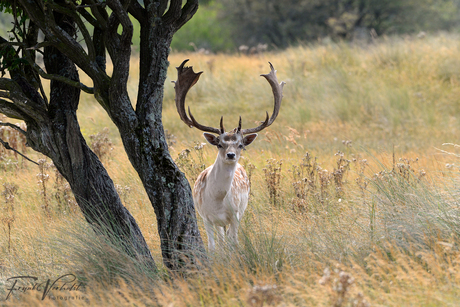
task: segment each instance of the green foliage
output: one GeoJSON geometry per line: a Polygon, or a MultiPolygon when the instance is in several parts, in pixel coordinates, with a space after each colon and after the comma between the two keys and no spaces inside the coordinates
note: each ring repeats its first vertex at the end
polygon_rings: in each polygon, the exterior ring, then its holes
{"type": "MultiPolygon", "coordinates": [[[[230,38],[231,36],[230,30],[219,20],[219,14],[222,9],[222,5],[213,1],[205,1],[205,3],[200,5],[198,10],[190,21],[185,24],[174,36],[171,45],[171,49],[178,52],[187,51],[202,51],[221,52],[234,50],[235,46],[230,38]]],[[[131,16],[134,28],[133,43],[134,48],[138,48],[140,44],[140,24],[131,16]]]]}
{"type": "Polygon", "coordinates": [[[219,15],[223,8],[221,4],[212,1],[207,5],[201,5],[192,19],[177,32],[173,39],[171,46],[172,50],[177,51],[196,51],[202,48],[214,52],[218,52],[231,50],[234,48],[234,44],[230,39],[230,31],[220,20],[219,15]]]}
{"type": "Polygon", "coordinates": [[[28,18],[21,6],[15,4],[15,7],[12,6],[11,1],[4,0],[0,0],[0,12],[3,12],[2,17],[0,20],[0,25],[6,25],[10,24],[11,20],[12,20],[14,15],[16,15],[16,17],[22,17],[18,20],[20,25],[23,25],[24,23],[28,18]]]}
{"type": "Polygon", "coordinates": [[[2,0],[1,2],[0,0],[0,12],[4,12],[6,13],[13,14],[13,10],[10,2],[2,0]]]}

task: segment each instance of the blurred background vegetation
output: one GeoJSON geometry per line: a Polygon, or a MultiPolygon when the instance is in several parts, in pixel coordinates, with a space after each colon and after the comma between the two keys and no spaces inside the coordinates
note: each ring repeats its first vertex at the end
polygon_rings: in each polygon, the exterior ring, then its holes
{"type": "Polygon", "coordinates": [[[460,0],[287,0],[283,1],[271,0],[223,0],[217,1],[209,0],[200,2],[200,8],[194,18],[181,29],[174,38],[171,48],[176,51],[233,52],[237,51],[244,52],[257,51],[257,47],[261,48],[276,49],[324,40],[335,40],[342,39],[365,42],[382,35],[429,33],[441,31],[458,31],[460,23],[460,0]]]}
{"type": "MultiPolygon", "coordinates": [[[[225,52],[237,52],[252,53],[260,51],[279,49],[326,40],[344,40],[367,42],[378,36],[401,34],[435,33],[441,31],[458,31],[460,27],[460,0],[286,0],[282,1],[272,0],[202,0],[197,14],[174,37],[171,47],[173,51],[225,52]]],[[[0,22],[0,35],[4,36],[11,27],[11,19],[9,15],[2,15],[0,22]]],[[[139,33],[134,38],[134,48],[139,44],[139,33]]],[[[139,32],[137,21],[133,19],[135,31],[139,32]]]]}

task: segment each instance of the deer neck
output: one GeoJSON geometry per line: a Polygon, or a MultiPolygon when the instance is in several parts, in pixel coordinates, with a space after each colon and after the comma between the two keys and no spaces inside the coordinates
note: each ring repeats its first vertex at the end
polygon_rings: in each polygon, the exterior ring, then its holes
{"type": "Polygon", "coordinates": [[[213,181],[213,189],[219,197],[225,197],[230,190],[232,185],[233,178],[236,170],[237,162],[229,164],[230,163],[224,163],[218,156],[209,175],[213,181]]]}

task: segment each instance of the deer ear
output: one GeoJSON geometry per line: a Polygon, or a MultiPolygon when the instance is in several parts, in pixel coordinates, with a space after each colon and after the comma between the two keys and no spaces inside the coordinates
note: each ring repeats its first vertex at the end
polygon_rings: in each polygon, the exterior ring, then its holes
{"type": "Polygon", "coordinates": [[[219,143],[219,139],[215,135],[208,133],[203,133],[204,136],[208,142],[212,145],[217,146],[219,143]]]}
{"type": "Polygon", "coordinates": [[[256,133],[247,135],[243,138],[243,142],[244,146],[248,146],[249,145],[256,139],[257,135],[256,133]]]}

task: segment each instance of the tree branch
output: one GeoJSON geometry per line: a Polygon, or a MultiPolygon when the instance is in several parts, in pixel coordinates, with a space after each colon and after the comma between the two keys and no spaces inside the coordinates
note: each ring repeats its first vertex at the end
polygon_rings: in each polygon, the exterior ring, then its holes
{"type": "MultiPolygon", "coordinates": [[[[20,46],[23,48],[25,57],[31,68],[32,68],[43,78],[49,80],[53,80],[62,82],[70,85],[80,89],[89,94],[94,94],[94,89],[85,85],[81,83],[64,77],[59,75],[51,74],[47,74],[39,65],[35,63],[34,59],[28,54],[27,50],[32,49],[23,47],[26,47],[24,43],[19,42],[14,44],[20,46]]],[[[0,42],[3,42],[0,46],[0,48],[4,47],[10,47],[12,44],[8,42],[4,42],[6,40],[0,37],[0,42]]],[[[48,42],[44,42],[39,45],[44,46],[48,46],[53,45],[48,42]]],[[[42,95],[44,95],[44,91],[40,83],[40,88],[42,92],[42,95]]],[[[44,97],[46,101],[46,96],[44,96],[44,97]]],[[[36,47],[31,47],[34,48],[36,47]]]]}
{"type": "Polygon", "coordinates": [[[25,131],[18,126],[11,123],[8,123],[0,122],[0,126],[7,126],[12,128],[16,130],[22,134],[26,136],[27,136],[27,135],[26,131],[25,131]]]}
{"type": "Polygon", "coordinates": [[[121,86],[125,89],[128,78],[131,51],[131,47],[133,32],[133,26],[126,10],[118,0],[107,0],[107,4],[113,11],[114,16],[109,17],[113,20],[113,25],[111,28],[112,35],[116,34],[116,24],[121,23],[123,30],[115,53],[113,49],[111,54],[114,64],[114,69],[112,77],[112,81],[118,85],[116,86],[121,86]]]}
{"type": "Polygon", "coordinates": [[[120,23],[115,13],[112,13],[110,17],[109,18],[107,25],[107,29],[105,32],[106,36],[105,39],[107,50],[111,59],[114,64],[114,68],[116,67],[115,63],[117,58],[117,53],[120,48],[121,45],[120,36],[118,33],[118,27],[120,23]]]}
{"type": "Polygon", "coordinates": [[[181,16],[182,0],[171,0],[170,2],[168,11],[164,14],[162,18],[165,23],[172,24],[176,22],[181,16]]]}
{"type": "MultiPolygon", "coordinates": [[[[77,9],[78,11],[85,19],[87,21],[94,27],[101,27],[101,26],[98,22],[98,20],[91,15],[88,11],[81,6],[77,6],[77,9]]],[[[86,5],[85,7],[87,7],[86,5]]]]}
{"type": "Polygon", "coordinates": [[[182,9],[180,17],[174,22],[175,30],[177,31],[194,16],[198,9],[198,0],[188,0],[182,9]]]}
{"type": "Polygon", "coordinates": [[[76,6],[78,9],[83,8],[91,8],[96,6],[100,6],[101,7],[105,6],[105,3],[96,3],[92,2],[91,4],[81,5],[76,6]]]}
{"type": "Polygon", "coordinates": [[[23,112],[12,103],[6,100],[0,98],[0,112],[10,118],[18,119],[20,120],[24,120],[26,116],[24,116],[23,112]]]}
{"type": "Polygon", "coordinates": [[[144,0],[144,4],[146,11],[147,15],[152,16],[159,16],[159,17],[163,16],[167,8],[168,8],[169,0],[144,0]]]}
{"type": "Polygon", "coordinates": [[[22,6],[23,6],[31,20],[38,25],[50,42],[70,59],[88,75],[93,79],[95,84],[102,86],[107,81],[108,77],[105,73],[99,69],[98,65],[95,65],[95,60],[90,58],[81,45],[63,29],[57,25],[54,19],[54,15],[52,9],[47,7],[41,0],[18,0],[22,6]],[[35,3],[39,1],[39,5],[35,3]]]}
{"type": "Polygon", "coordinates": [[[123,5],[117,0],[107,0],[107,4],[113,12],[109,19],[109,23],[106,40],[107,44],[107,49],[114,65],[111,83],[109,88],[110,102],[110,106],[109,115],[119,114],[111,118],[124,118],[124,123],[118,122],[117,125],[126,125],[132,128],[137,124],[137,118],[128,95],[127,84],[129,72],[132,39],[133,31],[133,26],[127,11],[130,1],[128,1],[123,5]],[[120,37],[117,33],[117,29],[120,22],[122,26],[122,33],[120,37]]]}
{"type": "Polygon", "coordinates": [[[102,6],[96,5],[100,3],[93,1],[95,0],[86,0],[91,4],[90,8],[93,15],[100,24],[101,28],[105,29],[107,26],[108,18],[109,18],[107,13],[105,9],[104,9],[106,4],[104,2],[102,6]]]}
{"type": "Polygon", "coordinates": [[[73,9],[69,9],[51,1],[46,2],[46,6],[51,8],[57,12],[68,16],[75,20],[76,23],[82,34],[88,49],[88,55],[91,59],[95,60],[95,52],[90,33],[88,31],[84,23],[80,17],[76,12],[78,8],[71,1],[67,2],[72,6],[73,9]]]}
{"type": "Polygon", "coordinates": [[[93,43],[95,47],[96,53],[96,62],[100,69],[106,72],[106,46],[104,40],[104,30],[96,27],[94,28],[93,37],[93,43]]]}
{"type": "Polygon", "coordinates": [[[0,78],[0,91],[0,97],[9,99],[13,102],[12,104],[24,114],[25,114],[31,118],[38,120],[46,121],[48,117],[47,114],[46,106],[43,101],[40,102],[41,97],[40,97],[35,89],[31,86],[20,76],[17,80],[18,82],[5,78],[0,78]],[[20,81],[21,85],[17,83],[20,81]]]}
{"type": "Polygon", "coordinates": [[[41,77],[48,80],[52,80],[59,81],[72,86],[80,89],[89,94],[94,94],[94,88],[90,87],[87,86],[80,82],[72,80],[60,75],[46,73],[39,65],[33,62],[29,62],[29,63],[38,73],[41,77]]]}
{"type": "Polygon", "coordinates": [[[128,0],[123,6],[118,0],[107,0],[107,4],[112,10],[118,20],[121,24],[123,28],[121,38],[121,48],[126,49],[127,47],[131,48],[132,39],[133,33],[133,25],[131,21],[127,12],[127,8],[131,1],[128,0]]]}
{"type": "Polygon", "coordinates": [[[11,147],[8,142],[6,142],[0,138],[0,142],[7,150],[11,150],[17,153],[27,160],[37,165],[39,165],[38,163],[32,160],[17,150],[11,147]]]}
{"type": "Polygon", "coordinates": [[[147,21],[147,13],[146,11],[140,4],[137,0],[133,0],[129,7],[128,12],[141,24],[145,24],[147,21]]]}
{"type": "MultiPolygon", "coordinates": [[[[39,29],[31,20],[29,22],[27,35],[25,41],[24,39],[25,46],[23,49],[23,56],[30,61],[35,63],[36,59],[36,52],[37,48],[33,47],[38,45],[39,29]],[[28,47],[33,46],[30,48],[28,47]]],[[[40,90],[41,96],[44,101],[46,106],[48,106],[48,102],[46,94],[43,88],[42,81],[38,73],[34,69],[31,65],[26,65],[24,68],[24,74],[30,83],[40,90]]]]}

